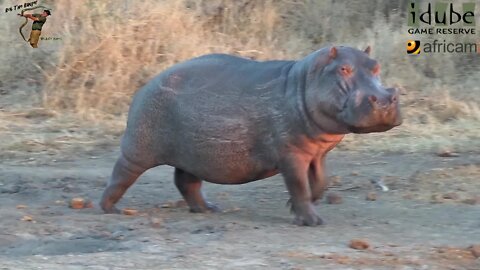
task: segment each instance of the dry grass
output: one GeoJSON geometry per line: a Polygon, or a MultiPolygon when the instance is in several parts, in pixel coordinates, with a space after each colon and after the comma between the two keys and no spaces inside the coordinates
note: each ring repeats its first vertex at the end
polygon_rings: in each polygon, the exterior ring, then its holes
{"type": "MultiPolygon", "coordinates": [[[[296,59],[328,44],[345,44],[358,47],[373,45],[373,56],[382,62],[384,82],[402,87],[406,91],[402,98],[406,123],[392,132],[367,136],[349,136],[342,148],[363,149],[376,145],[379,150],[405,151],[434,150],[441,148],[453,148],[458,151],[479,147],[480,113],[478,106],[480,87],[480,61],[477,56],[443,55],[408,57],[403,50],[409,37],[406,33],[405,20],[401,13],[403,2],[369,1],[368,6],[362,0],[340,1],[304,0],[227,1],[223,0],[184,0],[158,1],[146,0],[66,1],[43,1],[53,8],[53,12],[42,35],[62,37],[62,42],[43,41],[37,51],[29,49],[16,34],[2,36],[0,41],[5,49],[0,58],[6,65],[0,66],[0,79],[6,87],[27,79],[37,86],[38,92],[23,84],[30,93],[31,100],[18,100],[20,104],[40,106],[56,112],[44,125],[67,125],[62,117],[74,122],[79,129],[96,128],[98,134],[116,134],[123,128],[128,105],[134,92],[150,78],[172,64],[196,56],[213,52],[225,52],[258,59],[296,59]]],[[[20,21],[12,20],[10,15],[0,18],[0,27],[15,34],[20,21]]],[[[2,116],[4,122],[12,119],[2,116]]],[[[16,106],[16,112],[23,111],[16,106]]]]}
{"type": "Polygon", "coordinates": [[[179,61],[210,52],[224,52],[248,55],[255,54],[262,58],[282,58],[287,55],[284,51],[276,49],[272,35],[280,20],[269,0],[249,11],[249,20],[242,19],[241,14],[230,16],[236,6],[232,4],[223,11],[210,2],[204,2],[214,6],[207,6],[200,1],[192,2],[188,5],[183,1],[164,1],[153,5],[151,1],[136,2],[126,1],[130,6],[112,5],[119,1],[103,1],[87,5],[81,2],[72,2],[68,5],[59,5],[57,12],[64,14],[68,17],[81,17],[91,11],[89,15],[82,20],[80,28],[77,24],[67,24],[64,32],[66,36],[64,49],[59,53],[59,67],[47,75],[44,102],[49,107],[72,110],[82,115],[94,113],[118,115],[124,113],[133,93],[151,77],[163,69],[179,61]]]}

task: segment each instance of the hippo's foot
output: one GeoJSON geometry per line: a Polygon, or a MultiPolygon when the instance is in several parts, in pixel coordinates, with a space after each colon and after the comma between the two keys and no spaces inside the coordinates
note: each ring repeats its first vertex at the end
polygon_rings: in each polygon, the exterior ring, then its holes
{"type": "Polygon", "coordinates": [[[119,214],[123,211],[121,211],[117,208],[114,206],[109,208],[104,208],[102,207],[104,213],[107,214],[119,214]]]}
{"type": "Polygon", "coordinates": [[[202,180],[191,174],[187,172],[177,168],[175,170],[175,184],[190,208],[190,212],[195,213],[215,212],[219,212],[220,210],[217,206],[205,200],[205,199],[201,191],[202,180]]]}
{"type": "Polygon", "coordinates": [[[190,208],[190,212],[195,213],[209,213],[207,212],[213,213],[220,212],[220,208],[214,204],[207,201],[206,200],[203,204],[203,206],[201,206],[197,204],[192,207],[191,205],[190,208]]]}
{"type": "Polygon", "coordinates": [[[313,207],[312,203],[304,203],[296,204],[292,203],[292,202],[291,198],[287,203],[291,206],[291,210],[295,215],[295,217],[293,223],[300,226],[314,226],[321,225],[324,223],[323,221],[317,214],[313,207]]]}
{"type": "Polygon", "coordinates": [[[121,212],[118,208],[113,205],[107,206],[103,203],[100,203],[100,205],[105,214],[120,214],[121,212]]]}
{"type": "Polygon", "coordinates": [[[145,168],[141,168],[131,163],[122,155],[118,159],[114,167],[111,178],[103,194],[100,202],[100,206],[106,214],[119,214],[122,212],[114,206],[127,190],[145,170],[145,168]]]}
{"type": "Polygon", "coordinates": [[[313,213],[314,214],[310,213],[309,214],[297,215],[295,217],[293,223],[300,226],[313,226],[322,225],[323,223],[323,221],[317,214],[313,213]]]}

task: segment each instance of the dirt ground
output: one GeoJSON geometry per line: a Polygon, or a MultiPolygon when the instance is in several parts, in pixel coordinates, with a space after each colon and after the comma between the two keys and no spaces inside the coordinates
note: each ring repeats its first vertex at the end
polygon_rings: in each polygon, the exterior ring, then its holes
{"type": "Polygon", "coordinates": [[[0,269],[436,269],[480,269],[480,259],[476,259],[469,247],[480,242],[480,156],[478,152],[460,153],[458,157],[440,157],[434,154],[400,154],[335,150],[330,155],[327,164],[331,182],[328,192],[340,195],[343,199],[342,204],[327,204],[324,199],[316,208],[327,224],[317,227],[299,227],[292,224],[292,216],[285,205],[288,195],[280,176],[239,186],[205,184],[205,191],[209,199],[224,209],[220,214],[189,214],[172,182],[172,167],[159,167],[148,171],[126,194],[118,206],[138,209],[138,215],[103,215],[97,204],[110,173],[117,154],[114,146],[94,151],[70,153],[62,158],[39,154],[33,158],[4,158],[0,162],[0,269]],[[76,210],[68,207],[69,202],[74,196],[93,200],[94,208],[76,210]],[[351,249],[348,243],[353,239],[365,239],[371,246],[365,250],[351,249]],[[384,193],[370,182],[381,178],[390,190],[384,193]],[[368,192],[376,192],[376,201],[365,200],[368,192]]]}
{"type": "MultiPolygon", "coordinates": [[[[18,28],[21,21],[13,12],[0,17],[1,43],[0,90],[0,270],[16,269],[196,269],[369,270],[480,270],[480,88],[479,58],[465,54],[433,54],[410,58],[404,51],[405,41],[410,40],[406,27],[407,1],[339,1],[222,1],[147,0],[143,1],[40,1],[53,8],[41,36],[61,39],[41,41],[38,49],[33,50],[19,37],[18,28]],[[129,103],[134,92],[150,78],[174,63],[210,52],[233,54],[260,60],[299,59],[314,50],[334,44],[364,48],[372,44],[372,56],[381,63],[386,86],[400,88],[404,124],[385,133],[348,135],[328,157],[327,174],[331,181],[327,194],[335,194],[343,200],[338,204],[328,204],[324,198],[316,207],[325,224],[317,227],[300,227],[292,224],[293,216],[286,205],[289,196],[280,176],[238,186],[204,184],[204,190],[208,198],[222,209],[221,213],[190,214],[173,182],[173,169],[166,166],[148,170],[125,195],[118,207],[137,209],[137,215],[106,215],[98,208],[98,202],[109,177],[118,153],[119,138],[124,130],[129,103]],[[74,197],[92,201],[91,208],[73,209],[68,205],[74,197]],[[350,242],[357,239],[369,244],[367,249],[351,249],[350,242]],[[381,180],[390,188],[384,192],[372,183],[381,180]],[[443,150],[457,153],[438,156],[443,150]],[[366,200],[369,194],[375,195],[377,200],[366,200]]],[[[428,39],[459,41],[457,36],[429,35],[428,39]]]]}

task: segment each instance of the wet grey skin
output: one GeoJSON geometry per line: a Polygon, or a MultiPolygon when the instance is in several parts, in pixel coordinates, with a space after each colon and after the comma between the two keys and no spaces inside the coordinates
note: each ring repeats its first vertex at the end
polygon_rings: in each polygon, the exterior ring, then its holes
{"type": "Polygon", "coordinates": [[[130,107],[126,129],[121,141],[121,152],[100,202],[102,209],[107,213],[119,213],[115,205],[127,190],[144,171],[160,165],[169,165],[175,167],[174,182],[192,212],[218,211],[217,207],[205,199],[201,191],[202,181],[220,184],[242,184],[266,178],[281,173],[289,192],[291,209],[295,216],[294,223],[299,225],[316,226],[323,222],[314,209],[313,203],[321,198],[327,186],[324,170],[326,154],[340,142],[346,133],[360,133],[383,132],[401,124],[397,89],[383,87],[379,79],[380,68],[377,62],[369,57],[370,47],[363,51],[348,47],[339,46],[320,49],[297,61],[267,61],[261,62],[223,54],[212,54],[199,57],[174,65],[155,77],[136,93],[130,107]]]}

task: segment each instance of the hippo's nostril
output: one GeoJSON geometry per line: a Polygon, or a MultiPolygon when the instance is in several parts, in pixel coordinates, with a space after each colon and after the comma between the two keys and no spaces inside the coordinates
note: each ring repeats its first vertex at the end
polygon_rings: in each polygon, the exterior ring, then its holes
{"type": "Polygon", "coordinates": [[[368,98],[371,103],[376,103],[377,101],[377,97],[374,95],[370,95],[368,98]]]}
{"type": "Polygon", "coordinates": [[[398,98],[399,92],[398,88],[387,88],[389,89],[386,89],[388,93],[389,92],[390,96],[389,94],[389,99],[392,104],[398,102],[398,98]]]}
{"type": "Polygon", "coordinates": [[[394,94],[391,98],[391,103],[396,103],[398,100],[397,96],[395,95],[394,94]]]}

